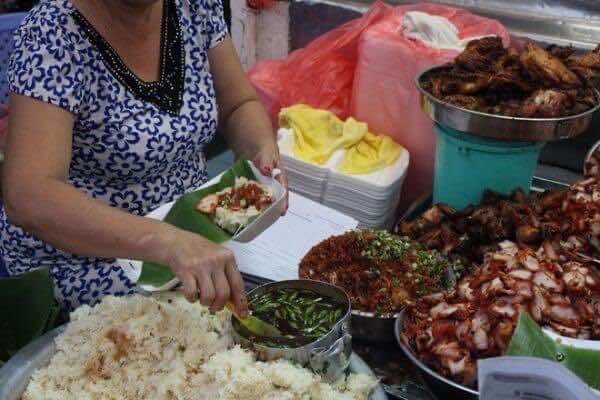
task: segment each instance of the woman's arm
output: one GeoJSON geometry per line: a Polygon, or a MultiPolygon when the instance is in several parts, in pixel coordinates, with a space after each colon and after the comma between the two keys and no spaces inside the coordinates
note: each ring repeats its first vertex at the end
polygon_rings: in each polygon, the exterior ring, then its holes
{"type": "MultiPolygon", "coordinates": [[[[214,81],[223,132],[231,148],[238,157],[242,156],[255,162],[265,175],[270,175],[273,169],[279,166],[279,154],[276,139],[270,119],[257,94],[247,78],[229,36],[225,38],[222,43],[209,50],[209,61],[214,81]]],[[[287,181],[283,173],[279,178],[287,188],[287,181]]]]}
{"type": "Polygon", "coordinates": [[[201,302],[219,310],[231,296],[240,310],[245,310],[242,281],[231,252],[196,235],[180,230],[162,222],[132,215],[112,207],[81,192],[67,182],[71,151],[73,116],[63,109],[20,95],[12,95],[8,139],[2,185],[6,212],[12,223],[20,226],[42,240],[64,251],[82,256],[126,258],[158,262],[170,266],[184,284],[186,295],[190,300],[196,298],[199,289],[201,302]]]}

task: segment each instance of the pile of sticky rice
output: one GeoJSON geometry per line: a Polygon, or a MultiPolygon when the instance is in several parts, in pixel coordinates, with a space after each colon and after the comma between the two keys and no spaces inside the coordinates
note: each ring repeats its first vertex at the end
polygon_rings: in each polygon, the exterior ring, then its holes
{"type": "Polygon", "coordinates": [[[226,311],[212,315],[208,310],[197,303],[191,304],[179,295],[171,293],[153,297],[134,296],[117,298],[109,296],[93,308],[83,306],[74,312],[66,329],[56,340],[57,351],[48,366],[35,372],[22,400],[149,399],[189,400],[202,399],[246,399],[251,400],[332,399],[367,399],[376,382],[374,378],[364,375],[352,374],[332,384],[324,382],[321,377],[304,368],[283,360],[267,363],[256,361],[254,354],[232,344],[230,314],[226,311]]]}

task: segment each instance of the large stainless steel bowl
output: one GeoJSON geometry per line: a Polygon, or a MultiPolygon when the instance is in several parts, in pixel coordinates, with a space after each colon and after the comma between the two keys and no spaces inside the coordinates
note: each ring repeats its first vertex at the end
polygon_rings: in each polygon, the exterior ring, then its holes
{"type": "Polygon", "coordinates": [[[475,400],[479,399],[479,392],[475,389],[464,386],[442,376],[428,367],[423,363],[413,354],[412,349],[403,342],[400,335],[402,329],[406,311],[402,311],[398,316],[395,322],[395,336],[398,344],[408,358],[422,373],[425,380],[436,394],[444,394],[445,396],[439,398],[445,398],[475,400]]]}
{"type": "Polygon", "coordinates": [[[600,107],[600,93],[594,89],[598,103],[595,107],[583,113],[571,116],[556,118],[523,118],[504,116],[469,110],[440,100],[422,88],[421,84],[423,77],[432,72],[449,68],[448,66],[437,66],[424,71],[416,80],[416,85],[421,94],[421,106],[423,110],[433,121],[450,128],[475,135],[499,140],[532,142],[533,141],[555,141],[574,137],[586,131],[591,124],[593,115],[600,107]]]}
{"type": "Polygon", "coordinates": [[[257,296],[279,289],[304,289],[312,291],[345,304],[346,312],[333,326],[327,334],[315,341],[304,346],[292,348],[279,348],[267,346],[253,342],[242,335],[239,330],[240,324],[232,315],[233,337],[235,342],[255,352],[259,360],[268,361],[282,358],[297,362],[304,366],[308,366],[316,372],[321,373],[332,381],[338,379],[347,370],[352,352],[352,338],[350,328],[351,323],[350,318],[351,307],[349,298],[343,290],[335,286],[326,283],[310,280],[290,280],[270,283],[257,287],[248,293],[248,297],[257,296]]]}
{"type": "MultiPolygon", "coordinates": [[[[3,366],[0,370],[0,400],[20,400],[30,380],[33,373],[38,369],[47,366],[56,352],[56,347],[54,342],[55,338],[64,331],[65,327],[64,325],[45,334],[25,347],[3,366]]],[[[350,363],[349,370],[354,373],[366,374],[371,376],[375,376],[369,366],[359,357],[354,352],[350,358],[350,363]]],[[[377,385],[369,400],[387,400],[388,398],[381,385],[377,385]]]]}

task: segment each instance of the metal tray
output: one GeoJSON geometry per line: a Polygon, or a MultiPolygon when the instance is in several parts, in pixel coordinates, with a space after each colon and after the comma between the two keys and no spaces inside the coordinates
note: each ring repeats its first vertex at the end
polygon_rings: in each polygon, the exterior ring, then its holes
{"type": "Polygon", "coordinates": [[[456,130],[483,137],[500,140],[529,142],[536,141],[555,141],[574,137],[586,131],[591,124],[593,115],[600,107],[600,93],[594,89],[598,103],[595,107],[581,114],[558,118],[519,118],[492,114],[465,109],[438,99],[421,87],[421,79],[428,73],[449,68],[448,66],[438,66],[426,70],[421,75],[417,77],[415,83],[421,95],[421,106],[423,110],[433,121],[456,130]]]}
{"type": "Polygon", "coordinates": [[[396,319],[394,331],[397,343],[410,361],[417,367],[422,374],[425,380],[434,391],[436,393],[443,393],[447,396],[440,396],[440,398],[451,398],[473,400],[479,399],[479,393],[477,390],[461,385],[442,376],[425,365],[415,356],[410,348],[403,343],[400,336],[405,315],[403,310],[396,319]]]}
{"type": "MultiPolygon", "coordinates": [[[[64,325],[45,334],[25,347],[6,363],[0,370],[0,399],[5,400],[19,400],[26,388],[33,373],[38,369],[48,365],[56,350],[54,342],[55,338],[64,331],[65,327],[64,325]]],[[[365,362],[357,355],[354,352],[351,356],[349,370],[355,373],[362,373],[374,376],[373,372],[365,362]]],[[[379,384],[371,395],[369,400],[387,400],[388,398],[380,384],[379,384]]]]}

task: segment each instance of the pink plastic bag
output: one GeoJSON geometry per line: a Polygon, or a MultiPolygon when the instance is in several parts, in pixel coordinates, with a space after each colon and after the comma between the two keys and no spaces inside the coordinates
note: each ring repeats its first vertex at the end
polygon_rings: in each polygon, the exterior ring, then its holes
{"type": "Polygon", "coordinates": [[[300,103],[304,103],[314,107],[329,110],[345,120],[350,114],[350,103],[356,63],[358,56],[358,42],[361,35],[366,29],[382,19],[392,8],[378,1],[361,17],[353,20],[321,36],[302,49],[296,50],[283,60],[261,62],[249,71],[249,77],[267,108],[276,126],[278,112],[281,108],[300,103]]]}
{"type": "Polygon", "coordinates": [[[390,135],[410,152],[411,159],[400,208],[405,209],[416,199],[431,190],[435,152],[435,139],[430,118],[421,111],[418,92],[415,86],[415,78],[425,69],[451,61],[459,52],[454,50],[439,50],[428,47],[423,42],[406,37],[402,32],[402,21],[406,12],[418,11],[447,18],[458,28],[460,39],[486,35],[500,35],[507,47],[510,42],[509,33],[499,22],[478,16],[464,10],[433,4],[417,4],[396,7],[388,13],[386,17],[370,27],[361,35],[358,50],[358,61],[356,66],[351,107],[351,114],[359,120],[365,121],[374,132],[390,135]]]}

